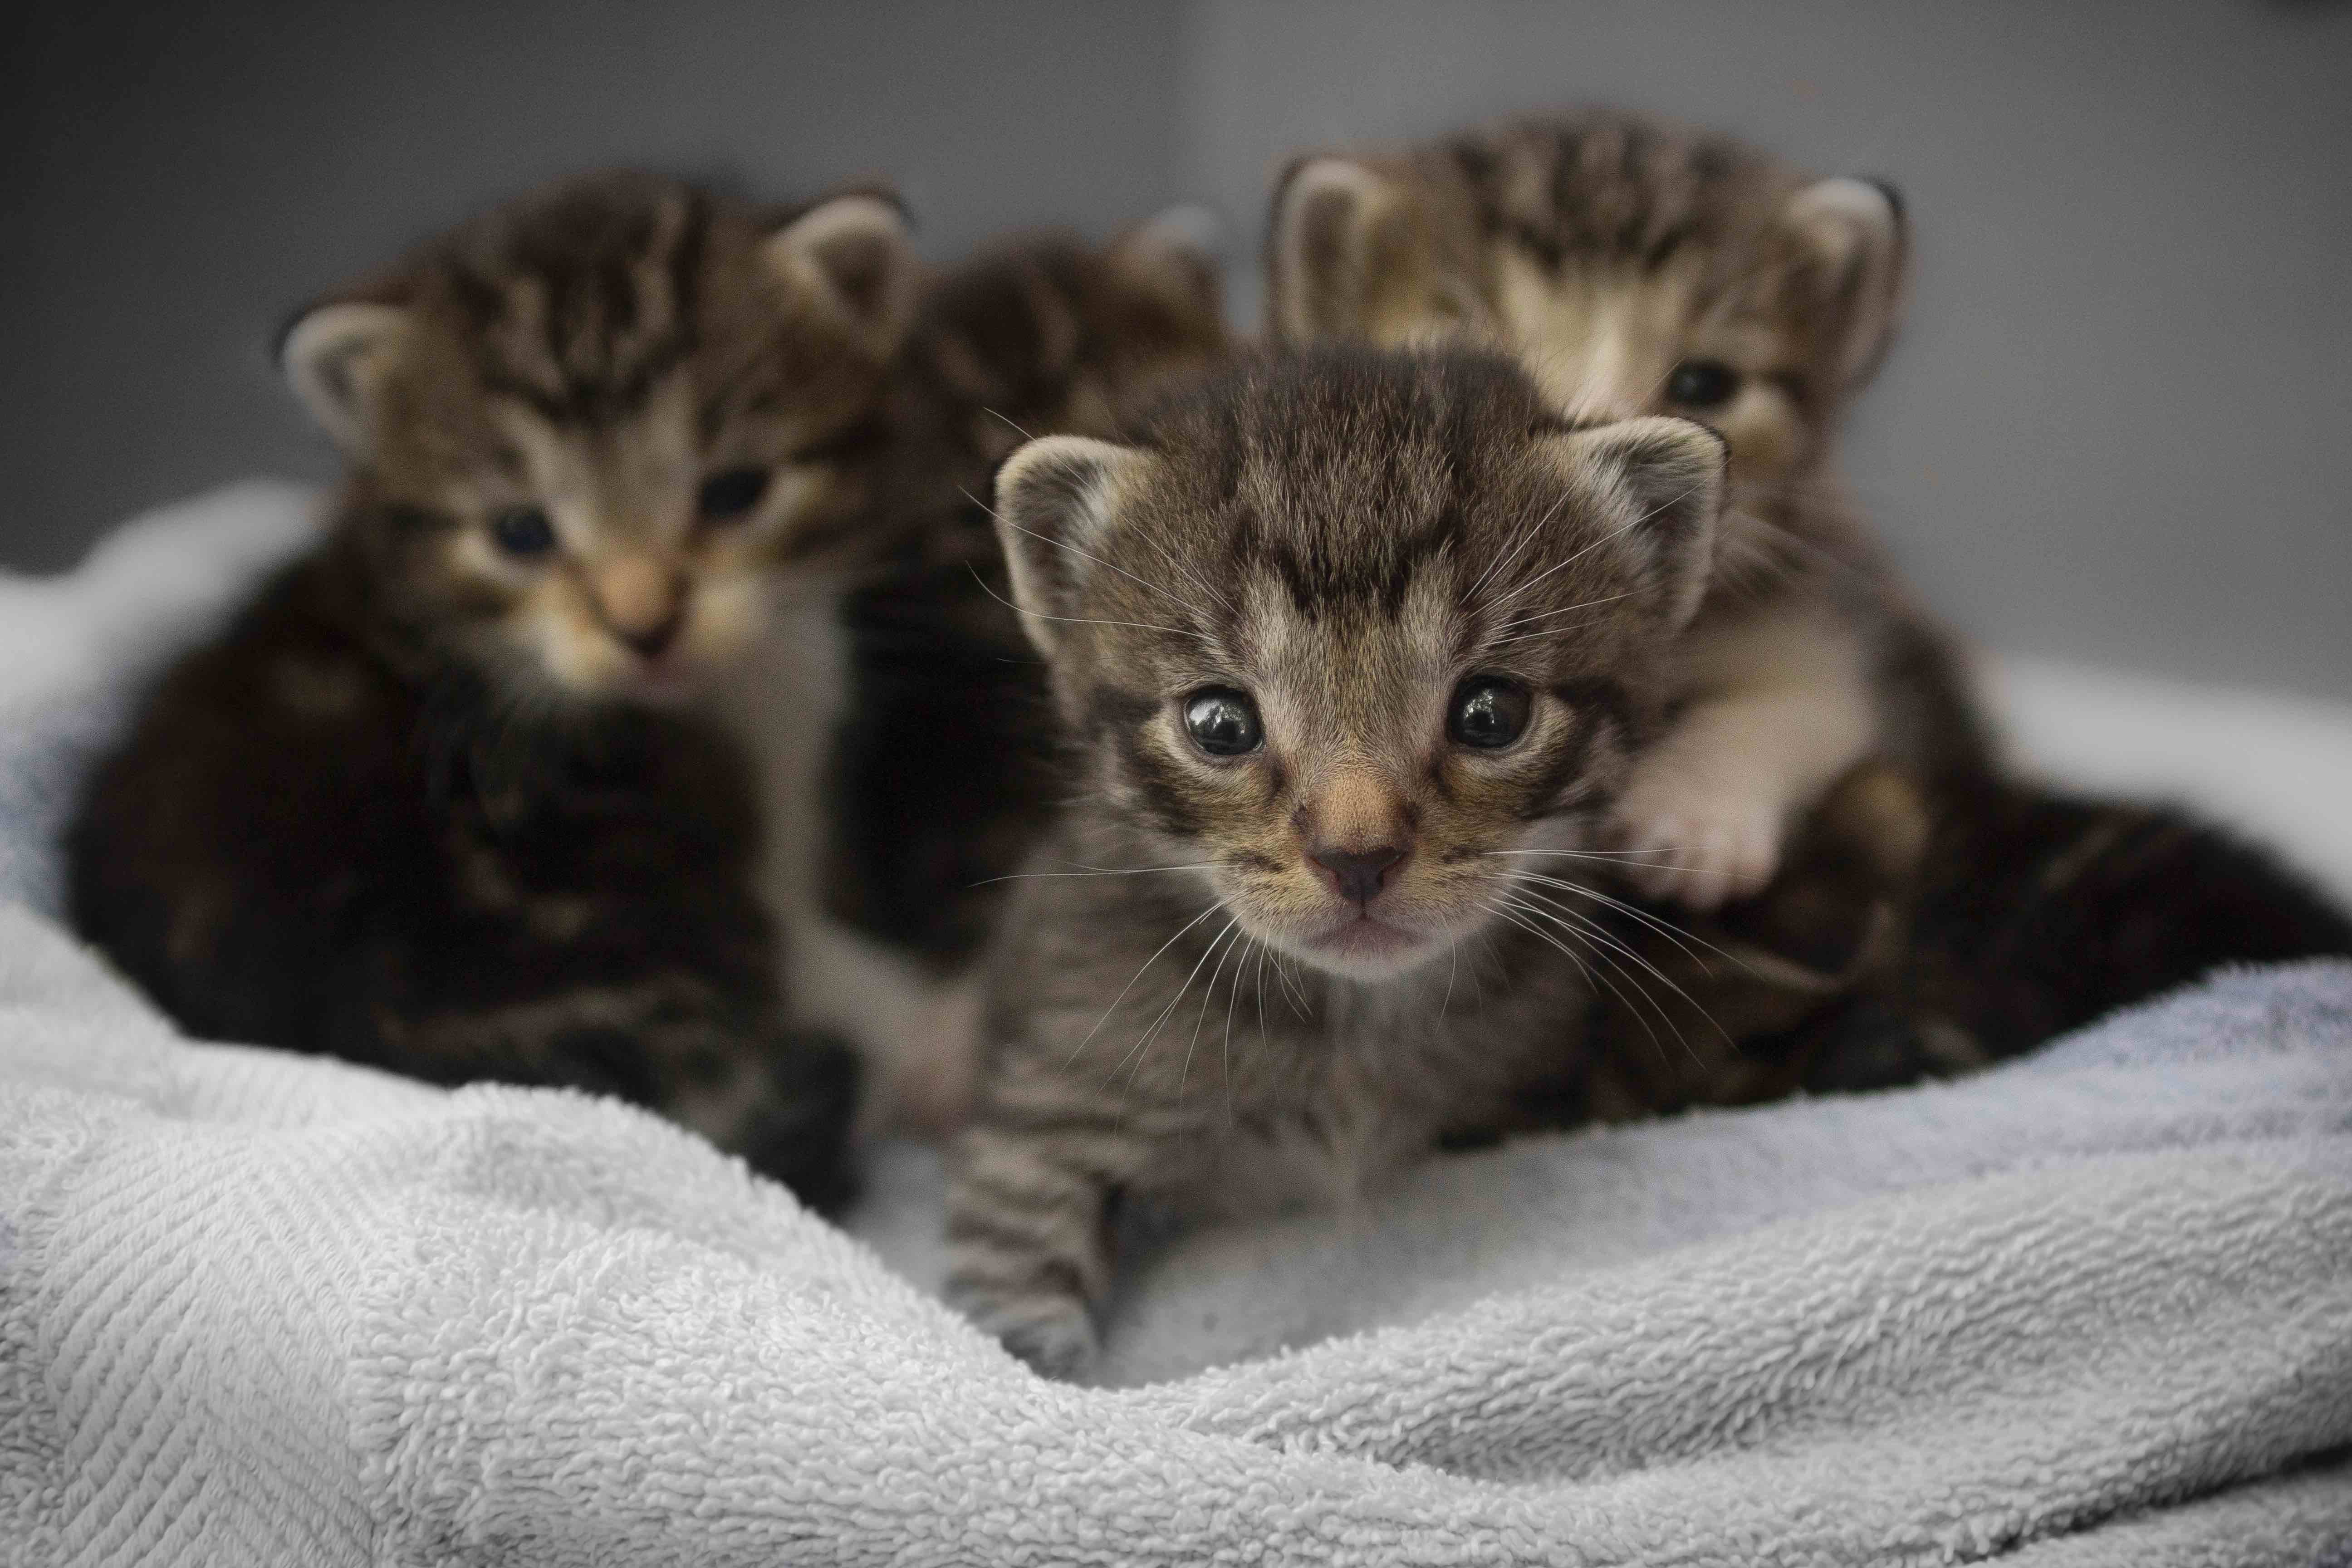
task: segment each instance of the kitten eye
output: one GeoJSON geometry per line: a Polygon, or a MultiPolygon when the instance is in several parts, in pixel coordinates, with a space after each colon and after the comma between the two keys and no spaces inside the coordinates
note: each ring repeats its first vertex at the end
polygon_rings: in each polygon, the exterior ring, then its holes
{"type": "Polygon", "coordinates": [[[1740,374],[1720,362],[1709,360],[1690,360],[1676,365],[1666,381],[1665,396],[1675,405],[1696,408],[1712,408],[1729,401],[1738,389],[1740,374]]]}
{"type": "Polygon", "coordinates": [[[1184,720],[1187,731],[1202,750],[1213,756],[1238,756],[1256,751],[1263,743],[1262,727],[1253,702],[1246,694],[1231,689],[1209,688],[1194,693],[1185,700],[1184,720]]]}
{"type": "Polygon", "coordinates": [[[724,523],[740,519],[757,504],[768,488],[771,474],[765,469],[747,467],[726,469],[703,481],[698,495],[698,510],[702,521],[724,523]]]}
{"type": "Polygon", "coordinates": [[[1476,678],[1465,682],[1455,691],[1448,719],[1448,735],[1455,743],[1478,749],[1497,750],[1512,744],[1526,731],[1533,707],[1528,689],[1514,681],[1494,678],[1476,678]]]}
{"type": "Polygon", "coordinates": [[[509,508],[496,513],[490,521],[493,540],[508,554],[520,558],[542,556],[554,547],[556,541],[552,527],[543,509],[527,506],[509,508]]]}

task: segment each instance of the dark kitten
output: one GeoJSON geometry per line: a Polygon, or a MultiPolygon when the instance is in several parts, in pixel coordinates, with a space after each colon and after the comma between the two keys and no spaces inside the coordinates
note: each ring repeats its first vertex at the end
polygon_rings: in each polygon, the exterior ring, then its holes
{"type": "Polygon", "coordinates": [[[769,923],[750,882],[761,829],[743,759],[684,704],[759,642],[774,579],[845,552],[869,486],[859,454],[911,298],[911,271],[896,208],[865,194],[772,213],[650,176],[610,175],[560,187],[475,220],[355,293],[310,309],[287,334],[286,372],[351,461],[344,492],[318,550],[278,575],[228,630],[165,675],[120,749],[98,768],[69,841],[76,923],[194,1032],[330,1053],[447,1083],[486,1079],[592,1087],[660,1108],[824,1201],[838,1198],[856,1065],[842,1049],[782,1029],[769,923]]]}
{"type": "Polygon", "coordinates": [[[1022,881],[990,979],[982,1097],[952,1163],[953,1296],[1018,1352],[1049,1371],[1081,1369],[1094,1347],[1089,1309],[1110,1278],[1106,1220],[1117,1195],[1230,1205],[1342,1192],[1444,1140],[1520,1120],[1524,1095],[1586,1063],[1590,1016],[1611,998],[1580,910],[1546,881],[1589,846],[1667,716],[1675,647],[1708,587],[1725,485],[1722,441],[1693,422],[1656,418],[1570,427],[1507,358],[1328,350],[1244,365],[1164,408],[1127,445],[1055,437],[1023,447],[1000,474],[996,500],[1013,588],[1077,755],[1073,799],[1022,881]]]}

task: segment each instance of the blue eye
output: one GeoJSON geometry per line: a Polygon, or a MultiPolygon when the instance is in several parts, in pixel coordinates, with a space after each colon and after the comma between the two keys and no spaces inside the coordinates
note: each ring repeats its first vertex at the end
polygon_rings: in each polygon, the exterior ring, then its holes
{"type": "Polygon", "coordinates": [[[550,520],[542,508],[526,506],[505,509],[491,519],[491,533],[495,542],[505,553],[520,558],[542,556],[553,549],[556,540],[550,520]]]}
{"type": "Polygon", "coordinates": [[[769,471],[758,468],[737,468],[721,471],[707,479],[698,490],[698,514],[705,521],[724,522],[738,520],[751,510],[764,495],[770,481],[769,471]]]}
{"type": "Polygon", "coordinates": [[[1195,692],[1186,700],[1183,715],[1188,732],[1202,751],[1216,756],[1239,756],[1257,750],[1263,742],[1261,724],[1254,704],[1246,694],[1231,689],[1211,688],[1195,692]]]}

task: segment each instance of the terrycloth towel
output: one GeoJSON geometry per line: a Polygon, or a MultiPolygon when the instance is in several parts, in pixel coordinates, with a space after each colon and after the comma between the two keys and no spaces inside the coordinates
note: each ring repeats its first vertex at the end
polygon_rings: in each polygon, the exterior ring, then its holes
{"type": "Polygon", "coordinates": [[[2012,1551],[2018,1563],[2307,1564],[2351,1560],[2352,1433],[2352,964],[2240,976],[2095,1031],[2038,1062],[1953,1087],[1529,1143],[1430,1168],[1360,1215],[1198,1237],[1150,1269],[1110,1333],[1121,1371],[1167,1371],[1286,1339],[1313,1347],[1118,1393],[1042,1382],[853,1241],[684,1133],[623,1107],[546,1090],[433,1091],[348,1067],[177,1039],[49,926],[16,909],[0,926],[0,1558],[21,1563],[1949,1563],[2012,1551]]]}
{"type": "MultiPolygon", "coordinates": [[[[434,1090],[337,1064],[183,1040],[38,913],[0,905],[0,1563],[1331,1563],[2172,1564],[2352,1564],[2352,963],[2315,963],[2229,977],[1967,1083],[1522,1142],[1423,1167],[1356,1211],[1193,1235],[1141,1263],[1108,1321],[1108,1389],[1042,1383],[928,1296],[939,1210],[935,1164],[895,1152],[854,1240],[683,1133],[625,1108],[549,1090],[434,1090]]],[[[103,733],[93,709],[26,693],[0,647],[0,875],[17,897],[53,898],[52,834],[72,758],[103,733]]],[[[79,615],[125,630],[147,620],[86,599],[79,615]]],[[[247,560],[299,535],[297,505],[247,560]]],[[[182,602],[215,614],[222,594],[191,578],[182,602]]]]}

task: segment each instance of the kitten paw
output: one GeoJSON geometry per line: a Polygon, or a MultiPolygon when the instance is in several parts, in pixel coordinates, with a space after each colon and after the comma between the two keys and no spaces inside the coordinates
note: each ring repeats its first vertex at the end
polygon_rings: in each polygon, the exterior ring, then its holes
{"type": "Polygon", "coordinates": [[[1099,1340],[1087,1304],[1074,1298],[995,1300],[950,1287],[950,1299],[979,1327],[996,1337],[1006,1349],[1046,1378],[1066,1381],[1076,1379],[1091,1368],[1099,1352],[1099,1340]]]}
{"type": "Polygon", "coordinates": [[[1647,769],[1638,774],[1615,809],[1612,842],[1628,853],[1624,864],[1628,879],[1644,893],[1704,911],[1761,892],[1778,868],[1782,845],[1782,812],[1777,801],[1756,798],[1735,782],[1712,780],[1676,770],[1647,769]]]}

